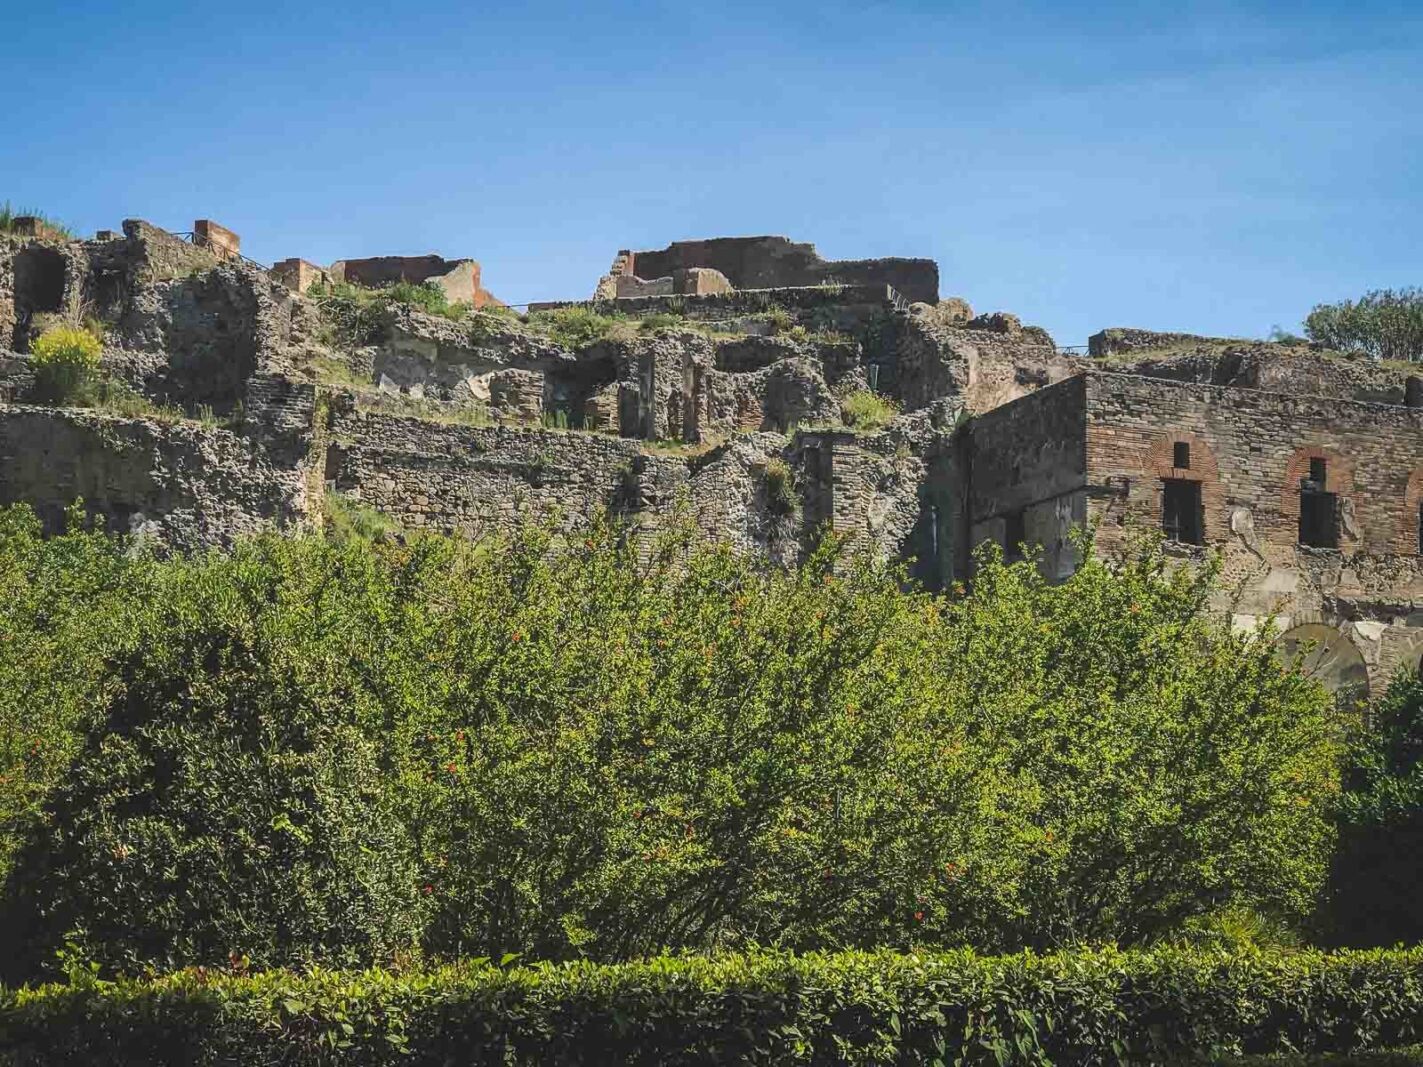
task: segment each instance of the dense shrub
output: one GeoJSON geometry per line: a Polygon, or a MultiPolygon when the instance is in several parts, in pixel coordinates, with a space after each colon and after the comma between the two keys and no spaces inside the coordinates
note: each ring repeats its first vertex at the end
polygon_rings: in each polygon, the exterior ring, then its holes
{"type": "Polygon", "coordinates": [[[878,430],[888,425],[899,413],[898,407],[892,399],[868,390],[857,390],[845,396],[841,402],[842,417],[847,426],[867,432],[878,430]]]}
{"type": "Polygon", "coordinates": [[[1168,569],[1150,546],[1116,563],[1089,561],[1066,584],[1049,586],[1033,567],[985,556],[973,592],[945,600],[903,592],[898,571],[825,544],[797,569],[784,571],[674,533],[646,559],[617,528],[601,524],[570,542],[538,528],[504,540],[258,540],[223,556],[167,562],[108,660],[108,721],[94,724],[21,855],[0,920],[10,968],[36,965],[69,940],[108,969],[222,962],[232,950],[256,962],[386,960],[418,948],[438,958],[477,954],[620,959],[672,948],[974,945],[989,951],[1102,939],[1143,943],[1228,906],[1295,920],[1310,911],[1328,860],[1337,743],[1329,701],[1318,687],[1279,667],[1264,636],[1233,634],[1203,613],[1212,576],[1168,569]]]}
{"type": "Polygon", "coordinates": [[[587,307],[574,305],[529,313],[527,321],[530,328],[544,334],[557,343],[569,349],[578,349],[608,337],[621,327],[627,327],[630,333],[635,335],[637,327],[619,313],[605,315],[587,307]]]}
{"type": "Polygon", "coordinates": [[[101,360],[102,344],[96,336],[87,330],[76,327],[52,327],[34,341],[31,353],[38,399],[46,403],[80,403],[97,379],[101,360]]]}
{"type": "Polygon", "coordinates": [[[597,966],[582,964],[505,969],[477,964],[425,973],[293,974],[276,972],[253,978],[190,971],[151,982],[98,983],[77,974],[74,984],[0,993],[0,1061],[16,1067],[43,1064],[264,1064],[441,1065],[882,1064],[1128,1064],[1219,1061],[1240,1053],[1351,1051],[1416,1042],[1423,1005],[1423,951],[1218,955],[1165,949],[1136,954],[1104,950],[1052,956],[977,957],[970,953],[927,954],[755,955],[597,966]]]}
{"type": "Polygon", "coordinates": [[[1347,944],[1378,945],[1423,941],[1423,827],[1423,680],[1413,671],[1400,674],[1370,711],[1368,729],[1360,731],[1353,748],[1340,809],[1341,841],[1334,863],[1329,911],[1335,937],[1347,944]]]}
{"type": "Polygon", "coordinates": [[[38,818],[49,790],[68,771],[84,732],[95,723],[116,687],[107,667],[107,657],[132,646],[136,632],[136,611],[147,593],[151,562],[132,547],[95,532],[83,532],[83,509],[71,509],[64,533],[46,540],[34,514],[24,507],[0,508],[0,881],[7,876],[16,842],[38,818]]]}
{"type": "Polygon", "coordinates": [[[1360,350],[1377,358],[1412,361],[1423,358],[1423,290],[1412,288],[1370,291],[1358,300],[1317,305],[1306,318],[1304,328],[1310,340],[1341,350],[1360,350]]]}

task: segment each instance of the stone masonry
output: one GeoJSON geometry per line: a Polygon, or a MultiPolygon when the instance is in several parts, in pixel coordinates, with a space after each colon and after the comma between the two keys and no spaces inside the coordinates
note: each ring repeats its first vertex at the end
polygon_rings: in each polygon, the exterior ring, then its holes
{"type": "Polygon", "coordinates": [[[1218,553],[1226,582],[1218,605],[1244,627],[1273,618],[1286,653],[1308,655],[1310,668],[1344,696],[1360,694],[1423,657],[1423,380],[1397,367],[1312,347],[1115,328],[1094,336],[1090,358],[1060,350],[1046,333],[1005,312],[977,313],[961,298],[939,298],[937,268],[928,260],[829,261],[781,237],[678,242],[658,252],[622,252],[593,302],[536,304],[523,316],[492,306],[475,261],[406,256],[344,261],[329,268],[287,259],[268,272],[241,258],[236,233],[204,219],[186,241],[139,219],[85,241],[37,225],[0,235],[0,502],[27,502],[53,530],[76,499],[109,528],[180,551],[227,544],[266,529],[320,529],[332,495],[391,516],[404,529],[477,534],[548,520],[568,529],[608,512],[645,539],[680,513],[737,549],[792,563],[827,529],[882,555],[902,557],[929,590],[972,579],[975,548],[987,540],[1032,557],[1055,580],[1079,566],[1073,528],[1095,524],[1098,550],[1113,553],[1138,529],[1164,536],[1169,553],[1187,566],[1218,553]],[[39,405],[31,346],[48,328],[102,323],[102,373],[123,405],[82,408],[39,405]],[[380,296],[393,281],[435,281],[465,310],[440,317],[380,296]],[[873,399],[888,413],[880,424],[852,426],[847,413],[873,399]],[[325,285],[343,280],[367,296],[341,304],[325,285]]]}

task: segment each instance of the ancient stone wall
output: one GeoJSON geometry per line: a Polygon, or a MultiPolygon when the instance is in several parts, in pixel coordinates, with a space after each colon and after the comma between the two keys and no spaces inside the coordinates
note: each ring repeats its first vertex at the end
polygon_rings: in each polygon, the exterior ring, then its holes
{"type": "Polygon", "coordinates": [[[938,267],[932,260],[892,258],[834,261],[822,260],[811,243],[793,243],[785,237],[765,236],[675,242],[663,250],[631,252],[621,259],[623,272],[644,279],[663,278],[691,268],[710,268],[723,274],[736,289],[759,289],[824,285],[830,283],[892,286],[908,300],[935,303],[938,299],[938,267]]]}
{"type": "Polygon", "coordinates": [[[1199,335],[1148,330],[1133,328],[1108,328],[1088,337],[1088,354],[1097,357],[1133,352],[1185,347],[1206,343],[1215,343],[1221,339],[1199,335]]]}
{"type": "Polygon", "coordinates": [[[30,503],[51,531],[60,529],[65,508],[81,497],[88,514],[103,517],[109,529],[150,537],[172,548],[193,549],[227,544],[270,527],[291,528],[311,523],[317,515],[305,466],[278,464],[262,445],[235,432],[186,421],[125,418],[97,411],[0,405],[0,503],[30,503]]]}
{"type": "Polygon", "coordinates": [[[1423,617],[1413,606],[1423,595],[1423,568],[1420,564],[1419,486],[1423,484],[1423,411],[1401,407],[1170,382],[1112,374],[1088,376],[1086,443],[1092,518],[1100,524],[1099,541],[1109,551],[1132,525],[1160,529],[1164,478],[1187,479],[1201,483],[1205,543],[1221,553],[1233,611],[1244,623],[1274,615],[1283,630],[1317,622],[1339,627],[1356,649],[1376,682],[1401,663],[1414,664],[1423,648],[1423,617]],[[1320,487],[1335,496],[1338,548],[1309,548],[1300,545],[1301,480],[1310,475],[1310,460],[1323,460],[1327,481],[1320,487]],[[1187,445],[1189,469],[1176,468],[1176,444],[1187,445]]]}
{"type": "Polygon", "coordinates": [[[446,260],[436,254],[420,256],[387,256],[337,261],[326,271],[332,279],[374,288],[386,287],[398,282],[429,283],[442,289],[451,303],[464,303],[479,308],[500,302],[481,285],[481,265],[473,259],[446,260]]]}
{"type": "Polygon", "coordinates": [[[967,428],[969,492],[968,541],[973,547],[986,540],[1000,544],[1009,555],[1016,555],[1020,542],[1041,547],[1043,571],[1053,577],[1067,576],[1078,562],[1068,534],[1085,519],[1086,457],[1083,432],[1086,402],[1085,377],[1079,376],[1022,397],[972,419],[967,428]]]}

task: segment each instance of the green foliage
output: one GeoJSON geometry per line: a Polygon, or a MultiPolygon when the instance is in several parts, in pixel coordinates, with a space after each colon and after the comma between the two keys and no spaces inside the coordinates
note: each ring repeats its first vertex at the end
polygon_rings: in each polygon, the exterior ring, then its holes
{"type": "Polygon", "coordinates": [[[687,325],[687,320],[684,314],[672,312],[655,312],[642,317],[639,321],[638,327],[641,332],[655,332],[661,330],[680,327],[687,325]]]}
{"type": "MultiPolygon", "coordinates": [[[[1211,576],[1171,571],[1151,547],[1114,564],[1091,561],[1059,587],[1028,566],[985,557],[972,594],[946,601],[904,592],[898,571],[826,543],[794,571],[771,567],[673,531],[646,559],[618,527],[599,524],[570,542],[542,529],[481,541],[264,538],[221,556],[160,564],[161,586],[123,607],[122,647],[84,691],[107,694],[107,720],[80,721],[41,826],[32,824],[0,918],[1,958],[26,973],[70,938],[108,969],[223,962],[229,949],[264,962],[378,961],[405,953],[616,959],[673,949],[769,944],[798,948],[971,945],[993,950],[1103,939],[1145,943],[1229,904],[1296,921],[1310,911],[1327,862],[1337,743],[1328,696],[1277,664],[1266,637],[1234,634],[1203,614],[1211,576]]],[[[45,617],[43,584],[13,610],[32,629],[45,617]]],[[[98,633],[115,628],[102,605],[82,623],[98,633]]],[[[43,582],[75,581],[51,562],[40,569],[43,582]]]]}
{"type": "Polygon", "coordinates": [[[1423,360],[1423,289],[1405,288],[1398,290],[1375,290],[1354,301],[1317,305],[1306,318],[1304,328],[1310,340],[1338,350],[1359,350],[1379,359],[1409,361],[1423,360]]]}
{"type": "Polygon", "coordinates": [[[122,541],[84,530],[84,511],[77,505],[66,516],[65,532],[46,540],[36,516],[23,507],[0,508],[0,880],[8,876],[16,843],[41,818],[43,801],[54,784],[66,774],[84,732],[93,724],[116,685],[106,666],[107,659],[132,645],[136,607],[146,593],[151,561],[122,541]]]}
{"type": "Polygon", "coordinates": [[[898,405],[891,399],[870,390],[856,390],[843,397],[841,404],[842,418],[848,426],[866,432],[872,432],[884,428],[899,415],[898,405]]]}
{"type": "Polygon", "coordinates": [[[1401,1059],[1369,1058],[1366,1053],[1416,1041],[1423,1008],[1423,951],[1309,953],[1121,952],[1107,949],[1046,956],[979,957],[967,952],[924,954],[755,955],[652,960],[611,966],[569,965],[506,968],[487,960],[426,972],[180,973],[150,981],[103,982],[76,970],[71,984],[0,992],[0,1054],[11,1067],[65,1063],[168,1065],[243,1063],[302,1065],[441,1065],[772,1064],[1019,1065],[1220,1062],[1283,1053],[1295,1057],[1350,1053],[1358,1063],[1395,1064],[1401,1059]]]}
{"type": "Polygon", "coordinates": [[[1418,892],[1423,880],[1423,679],[1412,671],[1400,673],[1370,711],[1368,727],[1357,732],[1340,806],[1341,844],[1335,860],[1329,910],[1334,936],[1345,943],[1369,945],[1423,940],[1423,901],[1418,892]]]}
{"type": "Polygon", "coordinates": [[[586,306],[575,305],[534,312],[528,315],[527,322],[530,328],[547,336],[558,344],[570,349],[578,349],[609,337],[621,326],[627,325],[626,317],[620,313],[602,314],[586,306]]]}
{"type": "Polygon", "coordinates": [[[413,307],[424,312],[458,321],[467,316],[473,308],[464,302],[455,303],[450,302],[446,293],[440,286],[432,282],[415,283],[402,281],[380,291],[386,301],[413,307]]]}
{"type": "Polygon", "coordinates": [[[310,287],[306,295],[318,304],[326,321],[334,343],[350,348],[373,343],[385,328],[390,308],[394,305],[411,307],[423,312],[457,321],[465,320],[473,310],[469,304],[450,302],[445,291],[433,282],[415,283],[403,281],[381,288],[368,288],[347,282],[319,283],[310,287]]]}
{"type": "Polygon", "coordinates": [[[402,532],[400,524],[377,510],[348,495],[335,491],[328,491],[323,498],[323,513],[327,535],[337,541],[357,540],[367,542],[374,542],[394,537],[402,532]]]}
{"type": "Polygon", "coordinates": [[[102,344],[98,337],[83,328],[61,326],[48,329],[33,342],[31,354],[38,397],[42,402],[62,404],[80,402],[96,382],[101,362],[102,344]]]}
{"type": "Polygon", "coordinates": [[[785,515],[792,513],[796,506],[794,475],[789,465],[782,458],[774,457],[762,464],[761,473],[768,503],[775,513],[785,515]]]}
{"type": "Polygon", "coordinates": [[[795,319],[789,310],[778,305],[774,305],[756,316],[768,324],[771,335],[778,335],[789,331],[795,324],[795,319]]]}

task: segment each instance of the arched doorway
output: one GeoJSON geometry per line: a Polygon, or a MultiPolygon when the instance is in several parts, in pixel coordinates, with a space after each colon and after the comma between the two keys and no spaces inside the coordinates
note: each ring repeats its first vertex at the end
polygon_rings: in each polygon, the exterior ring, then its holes
{"type": "Polygon", "coordinates": [[[1336,704],[1342,708],[1354,708],[1369,699],[1369,681],[1367,668],[1360,652],[1350,639],[1334,627],[1319,622],[1295,626],[1281,635],[1277,642],[1281,657],[1287,663],[1297,666],[1301,673],[1318,681],[1335,695],[1336,704]]]}

